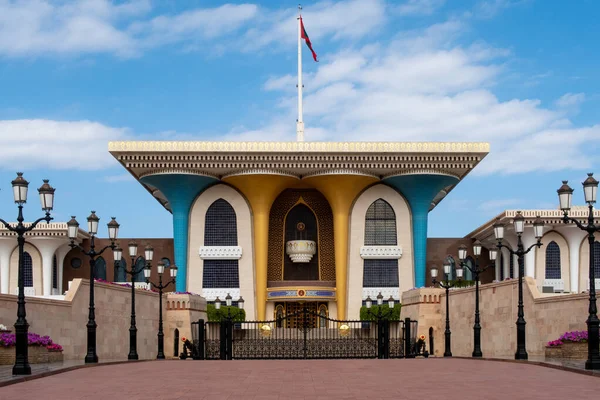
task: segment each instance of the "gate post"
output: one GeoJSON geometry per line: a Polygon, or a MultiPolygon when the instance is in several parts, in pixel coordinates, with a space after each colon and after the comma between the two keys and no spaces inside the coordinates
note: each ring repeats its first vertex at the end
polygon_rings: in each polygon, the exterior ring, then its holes
{"type": "Polygon", "coordinates": [[[222,319],[219,323],[220,329],[220,359],[222,360],[226,360],[227,354],[227,331],[226,324],[222,319]]]}
{"type": "Polygon", "coordinates": [[[415,358],[412,349],[411,336],[412,338],[411,329],[411,322],[410,318],[405,318],[404,323],[404,336],[405,352],[404,357],[407,358],[415,358]]]}
{"type": "Polygon", "coordinates": [[[197,343],[194,343],[195,347],[195,350],[193,354],[193,360],[204,360],[205,333],[205,323],[204,319],[198,319],[198,326],[197,343]]]}
{"type": "Polygon", "coordinates": [[[377,359],[389,359],[389,348],[390,328],[389,330],[390,323],[388,319],[378,318],[377,323],[377,340],[378,344],[377,351],[377,359]]]}

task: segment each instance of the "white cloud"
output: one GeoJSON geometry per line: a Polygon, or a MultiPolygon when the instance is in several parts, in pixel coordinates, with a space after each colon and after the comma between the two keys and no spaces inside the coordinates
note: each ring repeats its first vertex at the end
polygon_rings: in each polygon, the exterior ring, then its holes
{"type": "Polygon", "coordinates": [[[445,0],[408,0],[394,9],[400,15],[406,16],[413,15],[430,15],[445,4],[445,0]]]}
{"type": "Polygon", "coordinates": [[[489,211],[497,212],[501,212],[497,210],[503,210],[509,207],[519,204],[521,200],[512,198],[513,199],[501,199],[491,200],[483,202],[478,205],[478,209],[485,212],[491,212],[489,211]]]}
{"type": "MultiPolygon", "coordinates": [[[[211,50],[208,55],[222,54],[228,51],[252,51],[276,44],[275,48],[279,49],[297,40],[297,11],[292,7],[282,10],[262,8],[255,4],[226,4],[216,7],[197,7],[174,14],[151,15],[152,5],[150,0],[125,0],[119,3],[109,0],[80,0],[64,1],[42,0],[0,0],[0,54],[12,57],[50,55],[75,55],[89,53],[108,53],[123,57],[133,57],[141,55],[145,50],[161,46],[176,44],[185,52],[205,50],[205,43],[211,40],[211,50]]],[[[344,0],[336,2],[325,1],[306,7],[303,11],[306,27],[313,41],[326,37],[333,40],[357,39],[375,33],[386,20],[386,0],[344,0]]]]}
{"type": "MultiPolygon", "coordinates": [[[[314,75],[305,76],[305,109],[306,140],[314,140],[310,130],[316,130],[321,137],[331,140],[420,141],[487,141],[491,143],[491,153],[473,173],[480,174],[504,173],[509,174],[541,170],[546,171],[590,167],[593,161],[590,143],[597,143],[600,138],[600,126],[576,127],[565,116],[565,110],[547,108],[537,99],[510,99],[502,102],[493,92],[493,88],[504,72],[504,64],[510,52],[480,43],[457,45],[461,32],[467,29],[459,20],[434,25],[418,33],[398,34],[398,39],[385,46],[378,43],[378,53],[371,54],[372,45],[359,49],[350,48],[331,55],[319,65],[314,75]]],[[[288,108],[288,129],[292,131],[296,105],[295,92],[283,90],[279,105],[288,108]]],[[[270,78],[266,86],[272,90],[288,88],[292,76],[270,78]]],[[[583,100],[584,96],[570,94],[562,98],[562,104],[573,105],[583,100]]]]}
{"type": "Polygon", "coordinates": [[[131,25],[129,32],[140,36],[142,42],[148,47],[152,47],[189,40],[195,41],[195,38],[210,39],[231,33],[256,16],[258,8],[255,4],[244,4],[238,5],[226,4],[219,7],[210,9],[196,9],[183,12],[173,16],[166,16],[162,15],[145,22],[138,22],[131,25]]]}
{"type": "Polygon", "coordinates": [[[111,167],[116,165],[114,160],[107,151],[107,142],[111,140],[123,140],[129,137],[128,130],[124,128],[111,128],[96,122],[84,121],[57,121],[37,119],[38,120],[12,120],[0,121],[0,146],[3,150],[3,155],[0,159],[0,169],[24,169],[41,168],[64,169],[97,170],[111,167]]]}
{"type": "MultiPolygon", "coordinates": [[[[334,41],[360,38],[375,33],[386,22],[386,4],[384,0],[348,0],[335,2],[324,1],[302,9],[302,15],[305,28],[312,41],[315,51],[319,54],[319,41],[323,38],[334,41]]],[[[283,11],[265,11],[259,14],[254,27],[248,30],[239,44],[244,51],[252,51],[274,45],[285,46],[293,45],[297,40],[297,10],[289,9],[283,11]]]]}
{"type": "Polygon", "coordinates": [[[17,56],[94,53],[109,53],[124,57],[138,56],[144,49],[177,42],[193,42],[228,34],[234,31],[254,17],[258,6],[251,4],[243,4],[237,5],[227,4],[214,8],[198,8],[171,16],[163,15],[152,18],[146,16],[152,9],[150,0],[132,0],[116,3],[110,0],[75,0],[66,2],[46,0],[0,0],[0,55],[17,56]]]}
{"type": "Polygon", "coordinates": [[[562,96],[555,102],[556,106],[563,108],[567,108],[576,107],[585,101],[585,93],[567,93],[562,96]]]}

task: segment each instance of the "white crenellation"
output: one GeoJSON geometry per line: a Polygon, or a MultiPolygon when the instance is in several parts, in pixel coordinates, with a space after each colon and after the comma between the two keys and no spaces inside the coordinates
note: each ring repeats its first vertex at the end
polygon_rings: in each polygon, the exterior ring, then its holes
{"type": "Polygon", "coordinates": [[[400,289],[397,287],[390,287],[386,288],[362,288],[362,299],[365,300],[368,296],[372,299],[374,304],[376,304],[376,299],[380,291],[384,299],[384,304],[386,304],[390,296],[396,300],[400,300],[400,289]]]}
{"type": "Polygon", "coordinates": [[[400,259],[402,255],[402,248],[399,246],[362,246],[360,249],[360,255],[362,259],[400,259]]]}
{"type": "Polygon", "coordinates": [[[231,296],[233,301],[237,301],[240,296],[240,288],[222,288],[206,289],[202,288],[202,296],[208,301],[214,301],[218,297],[224,304],[227,293],[231,296]]]}
{"type": "Polygon", "coordinates": [[[229,260],[239,260],[242,256],[242,248],[239,246],[201,246],[199,250],[199,255],[202,260],[212,259],[229,260]]]}

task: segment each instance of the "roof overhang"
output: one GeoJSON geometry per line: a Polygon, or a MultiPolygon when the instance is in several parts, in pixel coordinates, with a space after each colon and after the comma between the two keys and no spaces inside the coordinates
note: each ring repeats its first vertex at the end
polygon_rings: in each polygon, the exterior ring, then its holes
{"type": "MultiPolygon", "coordinates": [[[[139,182],[169,211],[168,199],[157,189],[139,180],[146,176],[161,174],[188,174],[209,176],[219,179],[228,176],[248,174],[277,174],[293,176],[299,179],[320,174],[356,174],[373,176],[382,179],[393,175],[416,174],[443,174],[455,176],[460,182],[489,152],[489,143],[398,142],[261,142],[143,141],[133,142],[120,141],[109,143],[109,151],[125,168],[139,182]]],[[[434,199],[431,205],[431,210],[454,188],[455,184],[443,189],[434,199]]]]}

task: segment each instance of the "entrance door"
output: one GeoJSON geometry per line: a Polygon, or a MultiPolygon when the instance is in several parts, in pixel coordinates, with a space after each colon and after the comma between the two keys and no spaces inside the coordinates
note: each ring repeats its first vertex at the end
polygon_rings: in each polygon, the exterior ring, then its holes
{"type": "Polygon", "coordinates": [[[313,328],[317,326],[317,315],[318,303],[314,302],[303,303],[295,302],[289,302],[285,304],[286,316],[285,327],[290,328],[297,328],[303,325],[303,321],[306,316],[307,319],[307,327],[313,328]],[[303,310],[306,305],[308,313],[304,316],[303,310]]]}

